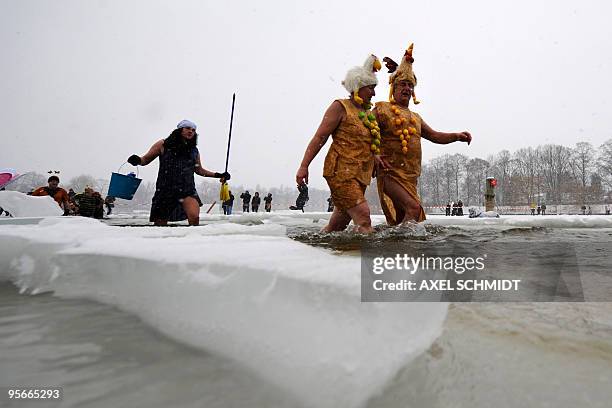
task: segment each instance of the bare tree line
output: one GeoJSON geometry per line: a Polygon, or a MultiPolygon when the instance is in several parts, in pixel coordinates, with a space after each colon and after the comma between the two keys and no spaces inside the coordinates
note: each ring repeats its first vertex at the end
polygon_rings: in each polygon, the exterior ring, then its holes
{"type": "Polygon", "coordinates": [[[507,149],[486,158],[471,158],[462,154],[447,154],[435,158],[422,166],[419,190],[424,206],[442,206],[451,201],[461,200],[467,205],[483,205],[485,183],[486,177],[495,177],[498,182],[496,190],[496,204],[504,206],[521,206],[541,203],[568,204],[579,205],[609,202],[612,188],[612,138],[596,148],[589,142],[579,142],[573,147],[551,144],[522,148],[512,153],[507,149]]]}

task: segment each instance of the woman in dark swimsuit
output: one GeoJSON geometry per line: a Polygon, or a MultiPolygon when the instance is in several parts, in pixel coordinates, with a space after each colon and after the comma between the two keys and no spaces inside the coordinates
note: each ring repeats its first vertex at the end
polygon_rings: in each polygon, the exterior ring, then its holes
{"type": "Polygon", "coordinates": [[[201,164],[199,152],[197,148],[197,136],[195,123],[184,119],[178,124],[176,129],[166,138],[155,143],[146,154],[141,157],[136,155],[129,156],[128,162],[133,165],[146,165],[158,157],[160,163],[156,186],[156,191],[152,201],[150,221],[159,226],[167,225],[167,221],[179,221],[188,219],[189,225],[199,225],[199,209],[202,204],[195,187],[194,173],[204,177],[224,178],[227,182],[230,178],[229,173],[219,173],[204,169],[201,164]]]}

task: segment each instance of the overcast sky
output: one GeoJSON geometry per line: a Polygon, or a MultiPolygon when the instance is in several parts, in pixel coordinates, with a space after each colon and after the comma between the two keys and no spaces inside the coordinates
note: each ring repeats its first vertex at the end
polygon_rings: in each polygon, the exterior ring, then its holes
{"type": "MultiPolygon", "coordinates": [[[[0,167],[15,167],[19,172],[59,170],[64,181],[83,173],[106,179],[133,153],[142,154],[156,141],[167,136],[181,119],[188,118],[198,123],[199,147],[205,168],[221,172],[225,161],[232,92],[237,93],[230,166],[234,184],[271,186],[292,185],[305,148],[331,101],[348,96],[340,83],[349,67],[361,65],[369,53],[399,59],[409,42],[414,42],[414,69],[419,81],[416,94],[422,102],[416,109],[430,126],[440,131],[471,131],[473,144],[435,145],[423,140],[424,160],[449,152],[484,157],[497,151],[547,143],[570,145],[586,140],[597,146],[612,136],[611,104],[608,96],[612,89],[612,40],[611,7],[606,1],[442,1],[290,1],[18,0],[0,0],[0,93],[0,122],[1,126],[0,167]]],[[[331,140],[310,167],[310,186],[325,187],[321,166],[331,140]]],[[[374,100],[387,100],[387,75],[383,68],[374,100]]],[[[155,181],[158,165],[156,161],[139,172],[144,180],[155,181]]]]}

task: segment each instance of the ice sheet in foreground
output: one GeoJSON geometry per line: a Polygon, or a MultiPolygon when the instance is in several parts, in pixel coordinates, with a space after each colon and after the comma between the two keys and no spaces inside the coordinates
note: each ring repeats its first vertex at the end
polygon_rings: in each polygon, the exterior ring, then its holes
{"type": "Polygon", "coordinates": [[[60,297],[82,297],[114,305],[139,316],[147,323],[177,340],[239,361],[259,375],[289,391],[308,407],[354,407],[364,405],[371,396],[379,393],[399,370],[427,348],[441,332],[447,309],[447,304],[427,303],[360,303],[360,264],[358,258],[339,257],[284,237],[284,227],[273,224],[249,226],[234,224],[220,224],[188,228],[122,228],[108,226],[91,219],[58,217],[41,221],[38,225],[0,225],[0,280],[12,280],[25,294],[51,290],[60,297]]]}

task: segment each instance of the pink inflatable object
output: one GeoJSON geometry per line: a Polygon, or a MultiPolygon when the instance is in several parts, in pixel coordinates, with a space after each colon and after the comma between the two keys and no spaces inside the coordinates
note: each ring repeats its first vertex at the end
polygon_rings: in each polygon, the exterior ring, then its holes
{"type": "Polygon", "coordinates": [[[18,177],[18,174],[12,169],[0,169],[0,188],[1,188],[7,185],[12,181],[18,177]]]}

